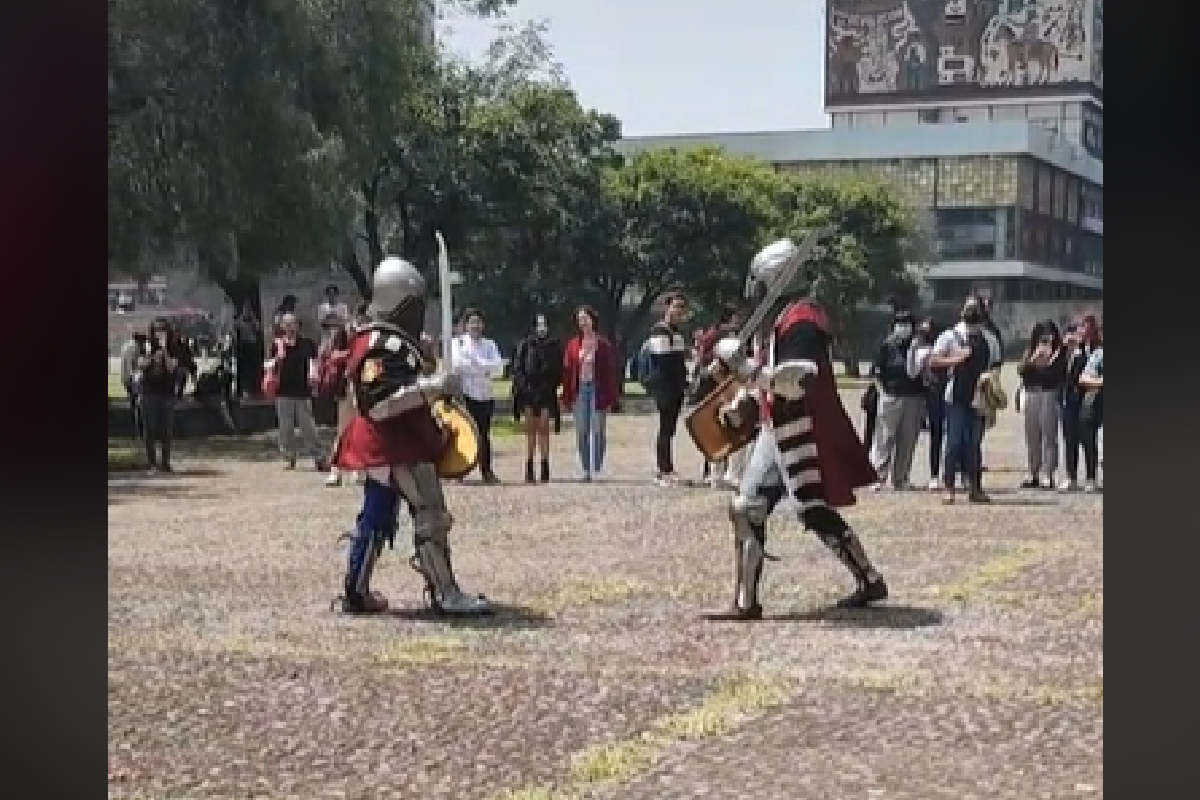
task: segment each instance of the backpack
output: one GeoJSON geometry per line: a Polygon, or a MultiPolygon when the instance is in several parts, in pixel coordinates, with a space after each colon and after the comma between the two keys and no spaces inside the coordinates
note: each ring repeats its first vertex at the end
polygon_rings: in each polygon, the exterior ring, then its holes
{"type": "Polygon", "coordinates": [[[644,387],[648,388],[653,379],[653,366],[647,342],[642,345],[635,357],[634,362],[634,376],[638,383],[644,387]]]}

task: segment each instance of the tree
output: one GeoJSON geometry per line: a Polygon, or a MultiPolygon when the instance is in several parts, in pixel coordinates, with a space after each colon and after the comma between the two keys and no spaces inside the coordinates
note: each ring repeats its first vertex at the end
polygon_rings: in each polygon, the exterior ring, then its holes
{"type": "Polygon", "coordinates": [[[699,304],[716,305],[741,295],[749,261],[780,225],[783,205],[789,198],[789,183],[767,163],[710,149],[660,150],[640,152],[609,174],[608,191],[612,204],[603,217],[603,236],[612,239],[606,257],[589,264],[584,279],[602,296],[605,312],[616,319],[624,299],[631,293],[641,296],[630,313],[620,320],[616,337],[625,343],[643,326],[654,302],[669,288],[681,288],[699,304]]]}
{"type": "Polygon", "coordinates": [[[910,254],[921,239],[916,214],[889,184],[855,175],[805,176],[789,176],[792,192],[790,223],[796,229],[829,222],[838,232],[824,248],[812,268],[815,279],[812,289],[814,295],[825,307],[838,333],[848,374],[857,376],[859,372],[857,329],[858,316],[864,304],[915,293],[915,277],[909,269],[910,254]]]}

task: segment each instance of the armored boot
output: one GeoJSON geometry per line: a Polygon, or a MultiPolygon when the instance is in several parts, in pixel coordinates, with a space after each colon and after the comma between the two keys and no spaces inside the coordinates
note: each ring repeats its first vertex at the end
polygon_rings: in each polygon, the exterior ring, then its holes
{"type": "Polygon", "coordinates": [[[761,618],[762,610],[758,594],[765,554],[765,520],[770,511],[770,502],[764,497],[745,497],[739,494],[734,496],[730,503],[730,518],[733,525],[735,544],[735,592],[730,615],[734,619],[748,620],[761,618]]]}
{"type": "Polygon", "coordinates": [[[762,615],[762,608],[759,601],[758,592],[764,558],[764,548],[762,542],[764,532],[761,527],[754,534],[735,543],[735,592],[731,610],[731,616],[738,619],[760,619],[762,615]]]}
{"type": "Polygon", "coordinates": [[[439,612],[454,615],[475,615],[487,613],[491,610],[490,605],[482,595],[472,596],[465,594],[458,585],[451,565],[450,552],[445,531],[416,535],[415,540],[416,554],[409,563],[425,580],[425,596],[430,607],[439,612]]]}
{"type": "Polygon", "coordinates": [[[883,578],[870,562],[860,541],[855,533],[847,527],[841,534],[819,534],[824,544],[829,547],[855,578],[857,585],[854,592],[838,601],[837,606],[841,608],[863,608],[874,602],[881,601],[888,597],[888,587],[883,578]]]}
{"type": "Polygon", "coordinates": [[[383,535],[360,522],[351,537],[346,576],[344,580],[344,594],[339,598],[341,610],[349,614],[372,614],[387,611],[388,601],[384,596],[371,590],[369,584],[385,539],[383,535]]]}

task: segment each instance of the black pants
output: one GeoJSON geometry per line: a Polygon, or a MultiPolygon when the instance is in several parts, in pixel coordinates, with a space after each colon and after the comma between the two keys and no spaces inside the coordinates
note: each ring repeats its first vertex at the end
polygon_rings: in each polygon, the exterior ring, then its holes
{"type": "Polygon", "coordinates": [[[173,416],[177,399],[172,391],[171,393],[142,393],[139,399],[141,408],[144,431],[144,443],[149,464],[166,467],[170,467],[170,461],[173,425],[173,416]],[[155,443],[159,445],[157,453],[155,443]]]}
{"type": "Polygon", "coordinates": [[[656,441],[656,463],[659,474],[663,475],[674,474],[672,446],[683,404],[684,398],[682,393],[675,395],[659,395],[655,397],[655,404],[659,419],[658,431],[656,441]]]}
{"type": "Polygon", "coordinates": [[[945,414],[944,385],[938,385],[930,388],[927,394],[927,407],[929,438],[929,462],[931,479],[937,479],[940,474],[940,469],[943,457],[943,448],[945,429],[945,414]]]}
{"type": "Polygon", "coordinates": [[[1098,435],[1102,422],[1102,417],[1086,420],[1082,418],[1081,411],[1078,407],[1067,406],[1063,408],[1061,422],[1064,442],[1066,474],[1067,478],[1074,483],[1078,477],[1079,450],[1083,450],[1086,481],[1093,481],[1097,480],[1099,458],[1098,435]]]}
{"type": "Polygon", "coordinates": [[[483,401],[477,401],[470,398],[464,398],[466,408],[474,421],[480,433],[480,454],[479,465],[481,473],[486,477],[493,474],[492,463],[492,448],[490,436],[490,428],[494,412],[495,400],[483,401]]]}
{"type": "Polygon", "coordinates": [[[237,385],[236,390],[239,398],[243,398],[255,396],[261,391],[263,351],[261,346],[255,343],[242,343],[237,346],[235,355],[236,361],[237,385]]]}

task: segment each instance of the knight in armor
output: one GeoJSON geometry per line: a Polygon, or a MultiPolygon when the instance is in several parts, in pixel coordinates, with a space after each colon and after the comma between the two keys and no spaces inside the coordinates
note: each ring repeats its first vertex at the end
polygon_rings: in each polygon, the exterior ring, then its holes
{"type": "Polygon", "coordinates": [[[355,330],[346,362],[346,380],[358,411],[339,436],[333,461],[341,471],[365,472],[364,499],[351,540],[341,603],[347,613],[377,613],[387,609],[387,599],[370,589],[371,576],[384,544],[393,544],[402,500],[408,507],[413,521],[415,554],[409,563],[424,578],[426,601],[437,611],[450,614],[479,614],[490,610],[485,598],[463,593],[453,572],[448,535],[453,523],[435,465],[450,444],[449,432],[441,426],[431,410],[434,401],[460,393],[459,377],[453,373],[433,374],[421,339],[426,310],[426,281],[414,266],[401,258],[387,257],[374,272],[369,319],[355,330]]]}
{"type": "MultiPolygon", "coordinates": [[[[800,521],[828,547],[853,576],[857,589],[837,603],[840,608],[858,608],[888,597],[887,584],[866,555],[861,541],[837,510],[855,503],[855,489],[871,485],[878,480],[837,392],[830,353],[832,339],[826,315],[814,301],[802,297],[785,306],[762,337],[754,359],[739,352],[737,339],[725,338],[715,345],[715,356],[747,384],[720,412],[721,423],[735,429],[756,415],[761,421],[739,487],[729,505],[735,544],[735,591],[731,615],[735,619],[755,619],[763,615],[758,592],[766,551],[766,522],[777,504],[789,495],[798,509],[800,521]]],[[[779,269],[799,253],[796,244],[786,238],[763,249],[752,261],[746,294],[761,299],[779,269]]]]}

